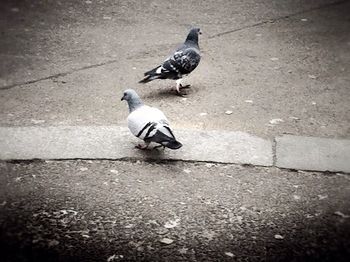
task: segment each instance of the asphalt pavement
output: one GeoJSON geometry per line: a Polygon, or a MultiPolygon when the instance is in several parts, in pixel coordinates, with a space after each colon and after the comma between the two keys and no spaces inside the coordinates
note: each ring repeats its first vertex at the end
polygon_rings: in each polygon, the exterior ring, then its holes
{"type": "Polygon", "coordinates": [[[282,170],[275,168],[265,168],[205,163],[122,161],[73,161],[62,161],[0,162],[0,172],[5,175],[0,176],[0,213],[2,261],[234,261],[347,261],[350,254],[350,179],[348,175],[282,170]]]}

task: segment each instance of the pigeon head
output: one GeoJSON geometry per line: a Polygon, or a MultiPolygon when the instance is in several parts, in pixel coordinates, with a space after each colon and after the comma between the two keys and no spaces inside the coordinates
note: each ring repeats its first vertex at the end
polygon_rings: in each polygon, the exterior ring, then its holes
{"type": "Polygon", "coordinates": [[[186,42],[191,42],[189,41],[196,43],[198,46],[198,35],[201,34],[200,28],[192,28],[189,33],[186,39],[186,42]]]}
{"type": "Polygon", "coordinates": [[[129,110],[131,112],[138,108],[139,107],[143,105],[143,103],[137,93],[132,89],[128,89],[124,91],[123,96],[121,99],[122,102],[124,100],[128,102],[129,110]]]}

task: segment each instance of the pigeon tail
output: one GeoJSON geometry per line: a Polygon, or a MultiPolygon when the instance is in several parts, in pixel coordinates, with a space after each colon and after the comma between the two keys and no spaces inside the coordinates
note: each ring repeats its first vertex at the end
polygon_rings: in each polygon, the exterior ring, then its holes
{"type": "MultiPolygon", "coordinates": [[[[144,139],[145,142],[155,142],[160,144],[168,148],[173,149],[178,149],[183,146],[182,145],[182,144],[176,140],[172,132],[169,127],[165,126],[162,126],[171,134],[167,135],[158,129],[155,134],[151,137],[147,138],[144,139]]],[[[149,130],[148,132],[151,132],[152,130],[151,131],[149,130]]]]}
{"type": "Polygon", "coordinates": [[[157,70],[160,66],[157,67],[151,70],[144,73],[144,79],[140,80],[139,83],[146,83],[156,79],[161,75],[157,73],[157,70]]]}
{"type": "Polygon", "coordinates": [[[179,142],[175,140],[169,142],[163,145],[166,147],[172,149],[178,149],[182,147],[182,144],[179,142]]]}

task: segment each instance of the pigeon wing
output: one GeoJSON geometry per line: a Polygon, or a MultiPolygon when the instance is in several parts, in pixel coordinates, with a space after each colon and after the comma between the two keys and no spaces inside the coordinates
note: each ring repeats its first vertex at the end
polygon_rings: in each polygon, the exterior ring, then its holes
{"type": "Polygon", "coordinates": [[[147,131],[154,130],[156,126],[160,123],[167,125],[169,125],[168,121],[163,112],[156,108],[147,106],[146,105],[137,109],[131,113],[129,115],[127,119],[128,121],[128,126],[132,134],[141,139],[144,139],[148,133],[148,137],[152,133],[147,131]]]}
{"type": "Polygon", "coordinates": [[[165,61],[163,62],[162,67],[166,72],[173,72],[181,76],[181,75],[188,74],[194,70],[198,65],[200,61],[200,57],[199,50],[195,48],[189,48],[185,49],[181,49],[177,51],[169,58],[165,61]]]}

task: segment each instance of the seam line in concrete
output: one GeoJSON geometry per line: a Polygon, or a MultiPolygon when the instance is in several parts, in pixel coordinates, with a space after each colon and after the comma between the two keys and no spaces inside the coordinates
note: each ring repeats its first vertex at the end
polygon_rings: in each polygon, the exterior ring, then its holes
{"type": "Polygon", "coordinates": [[[221,37],[221,36],[233,33],[260,26],[269,23],[273,23],[277,21],[279,21],[292,17],[314,11],[333,6],[336,6],[347,2],[347,0],[342,0],[340,1],[326,4],[316,7],[290,14],[274,18],[272,18],[254,24],[248,25],[238,28],[222,32],[208,37],[208,39],[212,39],[214,38],[221,37]]]}
{"type": "Polygon", "coordinates": [[[272,158],[273,166],[276,166],[277,160],[277,155],[276,150],[277,144],[276,137],[274,137],[272,141],[272,158]]]}

